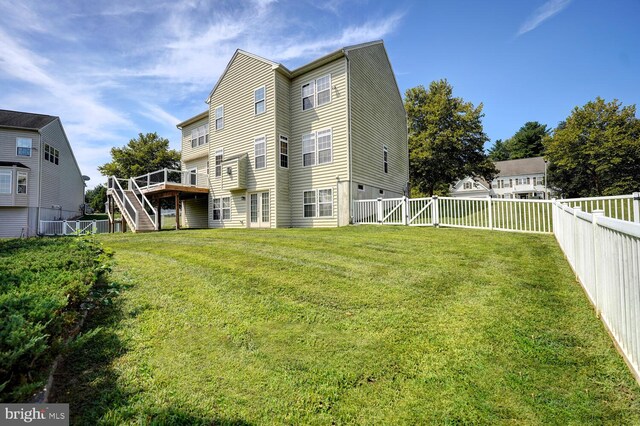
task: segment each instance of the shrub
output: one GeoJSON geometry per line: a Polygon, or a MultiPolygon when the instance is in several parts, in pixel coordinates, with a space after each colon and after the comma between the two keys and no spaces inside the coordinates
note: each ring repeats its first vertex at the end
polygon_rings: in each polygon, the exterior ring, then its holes
{"type": "Polygon", "coordinates": [[[49,238],[43,239],[9,240],[0,242],[0,401],[26,401],[37,389],[42,387],[47,375],[47,370],[53,360],[63,349],[70,329],[76,325],[86,304],[81,303],[88,299],[92,288],[109,271],[110,257],[99,244],[90,239],[49,238]]]}

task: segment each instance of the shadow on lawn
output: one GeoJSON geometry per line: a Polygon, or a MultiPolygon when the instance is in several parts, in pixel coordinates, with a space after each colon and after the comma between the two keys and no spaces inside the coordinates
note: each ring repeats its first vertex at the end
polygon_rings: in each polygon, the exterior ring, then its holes
{"type": "MultiPolygon", "coordinates": [[[[107,304],[103,304],[88,316],[83,329],[88,338],[81,339],[75,344],[59,366],[54,378],[54,383],[49,400],[53,403],[70,403],[70,424],[119,424],[123,422],[139,424],[164,425],[233,425],[244,426],[250,424],[241,420],[210,418],[172,408],[163,408],[145,407],[141,413],[132,407],[137,391],[124,389],[118,384],[119,378],[117,371],[113,367],[113,362],[126,353],[127,348],[115,331],[126,325],[122,322],[127,318],[138,315],[140,310],[125,312],[121,299],[116,296],[107,304]]],[[[111,288],[126,289],[124,285],[110,284],[111,288]]]]}

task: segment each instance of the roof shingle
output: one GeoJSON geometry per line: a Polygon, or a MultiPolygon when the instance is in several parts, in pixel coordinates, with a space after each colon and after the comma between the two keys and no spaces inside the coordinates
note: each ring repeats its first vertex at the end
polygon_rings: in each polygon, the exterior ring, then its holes
{"type": "Polygon", "coordinates": [[[53,121],[58,117],[47,115],[5,110],[0,110],[0,127],[17,128],[31,130],[38,130],[42,128],[53,121]]]}

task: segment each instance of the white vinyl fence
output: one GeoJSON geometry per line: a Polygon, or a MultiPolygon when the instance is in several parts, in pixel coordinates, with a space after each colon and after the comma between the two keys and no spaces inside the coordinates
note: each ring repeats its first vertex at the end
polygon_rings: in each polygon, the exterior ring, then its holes
{"type": "Polygon", "coordinates": [[[354,224],[365,224],[462,227],[520,232],[553,233],[590,300],[607,328],[636,378],[640,383],[640,193],[624,196],[561,200],[531,200],[434,197],[413,199],[403,198],[354,201],[354,224]]]}
{"type": "Polygon", "coordinates": [[[637,379],[640,381],[640,224],[611,218],[604,216],[605,210],[595,210],[591,213],[583,212],[580,207],[572,208],[557,201],[553,207],[554,234],[589,298],[615,341],[637,379]]]}
{"type": "MultiPolygon", "coordinates": [[[[71,221],[61,220],[59,221],[40,221],[39,230],[39,234],[45,236],[86,235],[90,234],[109,233],[109,220],[89,220],[71,221]]],[[[114,224],[114,232],[121,232],[121,222],[117,221],[114,224]]]]}

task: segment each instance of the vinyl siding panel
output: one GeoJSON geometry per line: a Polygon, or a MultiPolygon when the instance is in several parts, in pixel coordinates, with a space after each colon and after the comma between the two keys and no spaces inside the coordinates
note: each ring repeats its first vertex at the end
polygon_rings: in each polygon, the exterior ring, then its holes
{"type": "Polygon", "coordinates": [[[213,198],[232,196],[231,207],[231,219],[226,221],[215,221],[209,216],[209,227],[246,227],[248,223],[248,214],[249,192],[270,192],[270,214],[271,226],[275,226],[275,209],[276,165],[275,161],[277,137],[275,125],[275,80],[272,65],[239,52],[233,58],[210,100],[210,132],[209,137],[210,189],[209,212],[213,198]],[[221,178],[216,178],[214,173],[215,151],[221,147],[224,151],[224,158],[247,153],[249,160],[247,171],[247,191],[231,191],[223,189],[221,178]],[[266,168],[255,170],[254,139],[261,136],[266,136],[266,168]],[[254,114],[254,90],[265,85],[265,112],[259,115],[254,114]],[[224,105],[224,129],[215,131],[215,110],[219,105],[224,105]]]}
{"type": "MultiPolygon", "coordinates": [[[[181,216],[182,222],[182,226],[188,228],[208,228],[208,194],[201,194],[192,199],[183,200],[183,210],[181,216]]],[[[207,170],[208,154],[206,151],[200,158],[194,158],[186,162],[182,162],[182,169],[185,170],[196,168],[198,173],[206,174],[207,170]]],[[[200,180],[200,176],[198,176],[198,180],[200,180]]]]}
{"type": "Polygon", "coordinates": [[[59,164],[57,165],[42,159],[42,174],[40,206],[45,209],[52,209],[54,205],[62,206],[57,215],[65,219],[72,218],[80,215],[80,206],[83,202],[84,192],[84,182],[81,174],[59,120],[57,119],[41,129],[42,139],[40,149],[40,155],[44,156],[44,147],[45,143],[59,150],[59,164]]]}
{"type": "Polygon", "coordinates": [[[21,163],[29,168],[28,170],[11,167],[0,167],[4,170],[10,169],[12,172],[11,194],[0,194],[0,206],[38,207],[40,168],[39,162],[40,156],[44,153],[39,149],[40,143],[40,137],[39,132],[18,130],[0,129],[0,161],[17,162],[21,163]],[[16,155],[16,138],[31,138],[33,148],[30,157],[16,155]],[[16,194],[16,173],[18,170],[23,171],[27,171],[28,175],[27,191],[27,195],[16,194]]]}
{"type": "Polygon", "coordinates": [[[291,131],[289,136],[290,160],[290,192],[291,224],[295,227],[308,227],[337,226],[338,199],[337,188],[338,179],[348,181],[348,154],[347,97],[347,76],[346,59],[340,58],[293,79],[291,83],[290,96],[290,107],[291,131]],[[302,146],[302,135],[324,129],[332,129],[332,163],[303,167],[302,146]],[[333,189],[333,213],[331,217],[303,218],[303,194],[305,190],[333,189]],[[303,85],[327,74],[331,74],[331,102],[303,112],[301,91],[303,85]]]}
{"type": "MultiPolygon", "coordinates": [[[[288,77],[284,76],[279,73],[275,73],[276,99],[276,132],[278,139],[276,143],[275,155],[276,173],[276,227],[291,227],[291,207],[289,197],[289,188],[290,171],[291,163],[288,168],[280,167],[280,154],[279,139],[281,134],[289,138],[289,148],[291,143],[290,130],[290,85],[288,77]]],[[[289,164],[291,161],[291,156],[289,151],[289,164]]]]}
{"type": "Polygon", "coordinates": [[[184,170],[184,163],[208,155],[209,147],[209,143],[192,148],[191,141],[191,134],[192,130],[200,126],[209,124],[209,118],[205,118],[182,128],[182,142],[181,159],[184,170]]]}
{"type": "MultiPolygon", "coordinates": [[[[26,237],[28,233],[28,208],[24,207],[0,207],[0,238],[19,238],[24,234],[26,237]]],[[[28,236],[34,235],[32,233],[28,236]]]]}
{"type": "MultiPolygon", "coordinates": [[[[348,54],[350,73],[352,166],[352,178],[354,185],[363,184],[368,188],[385,190],[385,198],[401,196],[409,177],[407,127],[405,111],[395,81],[392,69],[382,44],[377,44],[351,50],[348,54]],[[386,144],[388,151],[388,173],[384,173],[383,164],[383,148],[386,144]]],[[[354,193],[354,198],[360,198],[357,189],[354,193]]],[[[366,194],[370,195],[381,196],[376,194],[366,194]]]]}
{"type": "Polygon", "coordinates": [[[189,199],[183,201],[184,214],[181,216],[182,220],[182,226],[186,228],[208,228],[208,198],[204,196],[200,198],[189,199]]]}

